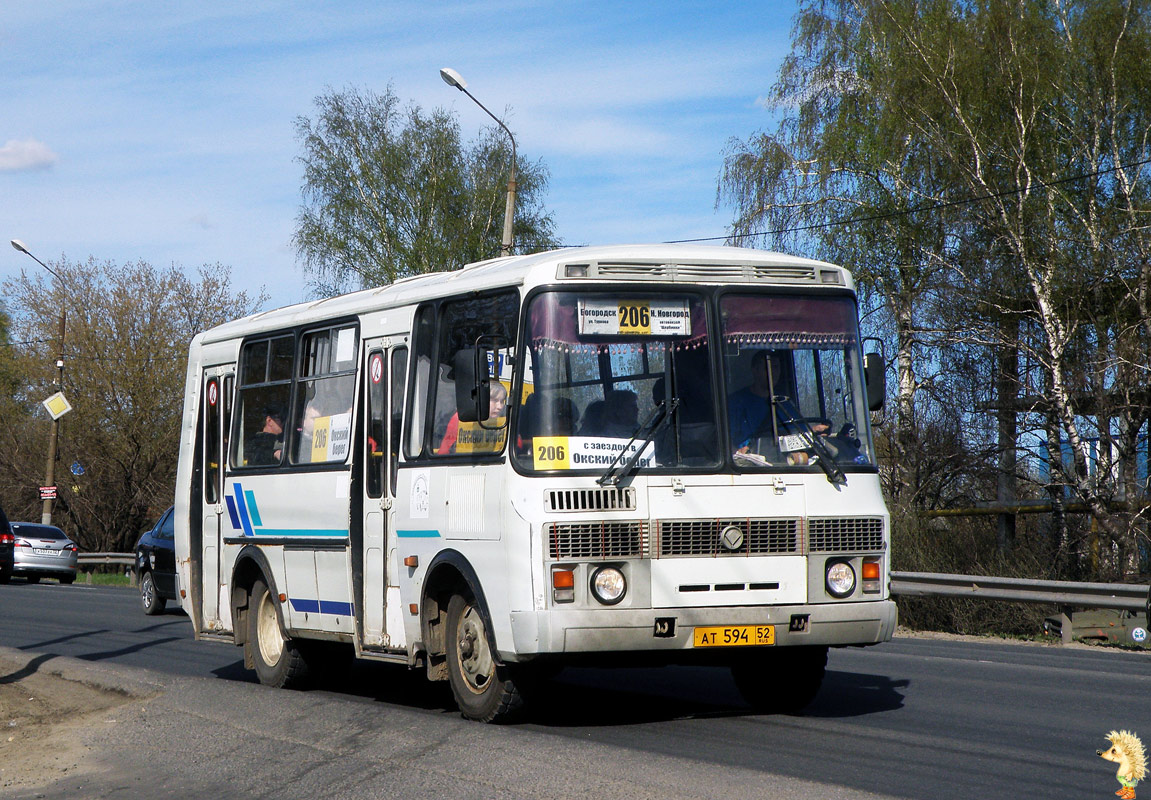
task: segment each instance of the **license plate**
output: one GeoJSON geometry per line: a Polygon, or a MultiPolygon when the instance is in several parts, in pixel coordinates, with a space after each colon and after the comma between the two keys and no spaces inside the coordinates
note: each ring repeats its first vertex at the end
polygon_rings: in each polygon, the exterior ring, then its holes
{"type": "Polygon", "coordinates": [[[44,548],[33,548],[33,552],[38,555],[55,556],[63,552],[52,549],[44,548]]]}
{"type": "Polygon", "coordinates": [[[744,625],[742,626],[718,626],[696,627],[693,632],[693,647],[765,646],[775,644],[774,625],[744,625]]]}

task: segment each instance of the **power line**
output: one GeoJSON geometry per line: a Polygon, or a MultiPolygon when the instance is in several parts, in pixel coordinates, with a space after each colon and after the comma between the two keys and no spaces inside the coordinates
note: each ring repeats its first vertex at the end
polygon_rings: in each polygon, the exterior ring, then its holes
{"type": "Polygon", "coordinates": [[[39,344],[51,343],[55,340],[48,339],[43,340],[12,341],[0,342],[0,346],[10,347],[21,346],[25,346],[39,344]]]}
{"type": "Polygon", "coordinates": [[[856,223],[878,221],[930,211],[935,211],[958,206],[967,205],[1019,194],[1034,189],[1052,188],[1060,185],[1136,167],[1144,166],[1151,163],[1151,157],[1142,160],[1047,182],[1042,182],[1026,187],[1019,187],[974,197],[921,205],[914,208],[859,217],[848,217],[821,223],[756,232],[678,240],[663,242],[670,244],[722,241],[760,236],[768,236],[820,229],[856,223]]]}

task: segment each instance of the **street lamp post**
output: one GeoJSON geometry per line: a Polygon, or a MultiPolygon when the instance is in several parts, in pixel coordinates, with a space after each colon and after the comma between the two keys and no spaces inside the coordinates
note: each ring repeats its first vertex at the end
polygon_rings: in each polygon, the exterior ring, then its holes
{"type": "MultiPolygon", "coordinates": [[[[55,487],[55,465],[59,435],[59,417],[54,415],[51,422],[49,444],[44,487],[55,487]]],[[[66,310],[61,308],[59,326],[59,355],[56,362],[58,386],[59,391],[63,392],[64,354],[64,342],[66,323],[66,310]]],[[[64,281],[57,273],[29,251],[24,243],[14,238],[11,242],[12,247],[30,257],[55,277],[64,287],[64,281]]],[[[42,524],[51,525],[53,502],[53,497],[47,494],[43,499],[42,516],[42,524]]]]}
{"type": "Polygon", "coordinates": [[[504,123],[493,114],[467,90],[467,83],[458,72],[449,68],[444,68],[440,70],[441,77],[445,83],[458,89],[464,93],[494,120],[507,134],[511,142],[512,150],[511,172],[508,184],[501,250],[501,254],[505,256],[511,255],[513,230],[516,184],[516,144],[513,135],[504,123]]]}

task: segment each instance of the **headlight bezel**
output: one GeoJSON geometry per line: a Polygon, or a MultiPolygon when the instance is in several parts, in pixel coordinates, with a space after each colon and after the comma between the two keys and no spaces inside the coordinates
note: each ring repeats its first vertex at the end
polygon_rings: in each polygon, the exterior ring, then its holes
{"type": "Polygon", "coordinates": [[[608,606],[618,605],[627,595],[628,589],[626,576],[621,567],[614,565],[601,565],[592,571],[589,582],[589,588],[592,595],[600,604],[608,606]],[[618,595],[614,597],[604,593],[600,588],[600,578],[617,578],[620,589],[618,595]]]}
{"type": "Polygon", "coordinates": [[[827,562],[825,569],[825,589],[830,596],[839,599],[850,597],[856,590],[858,582],[855,568],[849,560],[843,559],[834,559],[827,562]],[[844,584],[844,578],[849,579],[844,584]]]}

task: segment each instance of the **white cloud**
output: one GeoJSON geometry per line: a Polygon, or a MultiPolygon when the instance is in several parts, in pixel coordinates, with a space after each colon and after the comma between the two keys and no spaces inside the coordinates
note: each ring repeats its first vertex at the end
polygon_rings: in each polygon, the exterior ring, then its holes
{"type": "Polygon", "coordinates": [[[211,230],[216,227],[212,222],[208,213],[199,213],[192,216],[187,221],[194,226],[202,230],[211,230]]]}
{"type": "Polygon", "coordinates": [[[0,171],[21,171],[37,169],[45,169],[53,165],[58,159],[57,155],[44,143],[31,139],[23,140],[10,140],[0,147],[0,171]]]}

